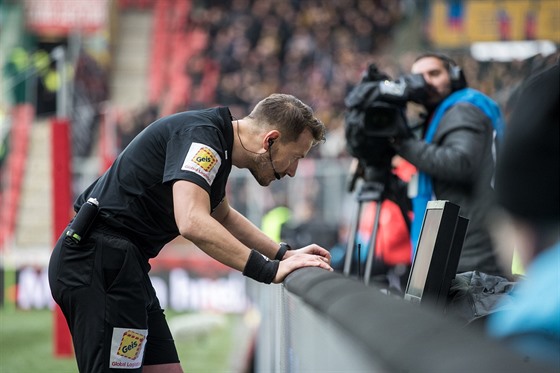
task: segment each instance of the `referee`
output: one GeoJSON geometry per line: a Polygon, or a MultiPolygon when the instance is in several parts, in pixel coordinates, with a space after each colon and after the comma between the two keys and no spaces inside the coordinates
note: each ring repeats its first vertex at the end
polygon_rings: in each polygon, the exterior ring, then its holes
{"type": "Polygon", "coordinates": [[[281,283],[290,272],[301,267],[313,266],[331,270],[328,250],[314,244],[289,252],[287,245],[274,242],[247,219],[229,205],[225,193],[227,180],[232,166],[248,169],[262,187],[269,185],[273,180],[295,175],[299,160],[305,157],[313,146],[324,140],[325,128],[310,107],[291,95],[274,94],[259,102],[248,116],[239,120],[232,118],[228,108],[220,107],[179,113],[157,120],[140,133],[118,157],[110,168],[77,198],[73,208],[78,212],[56,244],[49,263],[49,281],[52,294],[65,316],[71,331],[79,372],[112,372],[124,370],[128,372],[182,372],[174,342],[161,307],[149,278],[149,259],[156,257],[164,245],[180,235],[191,241],[214,259],[242,272],[246,276],[263,283],[281,283]]]}

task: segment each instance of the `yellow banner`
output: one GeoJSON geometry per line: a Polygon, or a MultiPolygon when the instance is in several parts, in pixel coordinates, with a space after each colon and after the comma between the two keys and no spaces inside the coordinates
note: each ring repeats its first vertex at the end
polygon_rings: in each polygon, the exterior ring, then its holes
{"type": "Polygon", "coordinates": [[[455,0],[436,0],[432,5],[428,37],[437,48],[448,48],[465,47],[474,42],[485,41],[550,40],[556,43],[560,43],[560,2],[556,0],[505,0],[501,1],[455,0]]]}

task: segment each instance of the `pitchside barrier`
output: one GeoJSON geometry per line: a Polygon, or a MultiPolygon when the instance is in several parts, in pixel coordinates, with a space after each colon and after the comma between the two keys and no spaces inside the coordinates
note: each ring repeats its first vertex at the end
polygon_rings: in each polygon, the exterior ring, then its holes
{"type": "Polygon", "coordinates": [[[260,329],[255,341],[254,372],[420,372],[548,372],[553,370],[512,352],[498,341],[487,338],[481,329],[470,328],[449,317],[444,317],[441,311],[423,305],[411,303],[383,293],[378,289],[338,273],[314,268],[304,268],[291,273],[282,285],[264,285],[250,281],[249,293],[261,313],[260,329]]]}

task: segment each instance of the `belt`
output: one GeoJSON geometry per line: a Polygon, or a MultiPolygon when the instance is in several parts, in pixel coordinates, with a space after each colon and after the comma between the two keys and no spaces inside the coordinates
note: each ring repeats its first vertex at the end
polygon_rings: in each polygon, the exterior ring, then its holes
{"type": "Polygon", "coordinates": [[[119,229],[108,224],[102,216],[98,216],[93,223],[90,232],[93,234],[104,235],[108,235],[119,238],[125,240],[129,242],[135,247],[138,259],[147,272],[150,270],[149,258],[146,256],[141,248],[143,244],[140,244],[138,240],[133,239],[128,235],[124,233],[119,229]]]}

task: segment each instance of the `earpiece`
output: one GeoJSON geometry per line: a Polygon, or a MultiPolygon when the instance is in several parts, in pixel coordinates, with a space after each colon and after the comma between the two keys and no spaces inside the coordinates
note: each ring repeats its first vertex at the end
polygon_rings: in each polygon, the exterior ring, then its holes
{"type": "Polygon", "coordinates": [[[272,139],[268,139],[268,143],[269,147],[273,145],[272,144],[274,143],[274,140],[272,139]]]}

